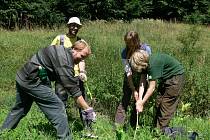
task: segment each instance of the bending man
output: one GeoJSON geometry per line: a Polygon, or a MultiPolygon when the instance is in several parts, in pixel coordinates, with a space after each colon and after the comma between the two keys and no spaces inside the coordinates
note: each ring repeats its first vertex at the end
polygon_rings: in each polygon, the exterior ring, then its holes
{"type": "Polygon", "coordinates": [[[40,50],[34,55],[32,57],[17,73],[16,78],[16,101],[15,105],[12,109],[8,115],[1,128],[1,130],[6,129],[14,129],[22,118],[27,115],[32,105],[33,101],[37,104],[42,111],[50,122],[52,123],[56,130],[58,139],[65,139],[72,140],[71,132],[69,129],[67,117],[64,105],[57,95],[52,92],[51,85],[51,81],[55,81],[61,83],[65,89],[68,94],[75,98],[75,100],[79,106],[83,109],[83,116],[84,120],[89,121],[93,121],[95,118],[95,113],[91,107],[86,103],[79,88],[78,82],[78,78],[74,76],[74,64],[78,64],[80,61],[85,59],[91,52],[91,51],[87,43],[83,41],[76,41],[72,49],[68,48],[52,46],[47,47],[40,50]]]}

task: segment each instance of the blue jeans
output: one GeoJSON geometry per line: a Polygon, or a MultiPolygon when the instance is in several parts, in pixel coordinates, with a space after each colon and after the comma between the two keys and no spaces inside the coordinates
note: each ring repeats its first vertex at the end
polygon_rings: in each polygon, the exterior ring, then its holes
{"type": "Polygon", "coordinates": [[[14,106],[8,115],[3,124],[1,128],[2,130],[5,129],[15,129],[21,119],[25,116],[26,116],[30,109],[32,105],[33,101],[34,101],[45,115],[47,118],[53,125],[57,132],[57,135],[58,139],[67,140],[71,140],[72,138],[70,130],[69,131],[68,121],[65,108],[62,102],[57,96],[57,95],[52,92],[51,86],[49,80],[48,82],[42,83],[36,87],[34,88],[27,88],[23,87],[16,82],[16,102],[14,106]]]}

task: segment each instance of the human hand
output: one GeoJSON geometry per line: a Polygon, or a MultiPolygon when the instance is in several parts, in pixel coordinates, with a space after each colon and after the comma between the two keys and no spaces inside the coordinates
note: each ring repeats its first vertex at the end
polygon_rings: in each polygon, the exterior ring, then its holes
{"type": "Polygon", "coordinates": [[[82,112],[82,117],[84,121],[89,122],[95,122],[96,120],[96,114],[93,109],[92,107],[91,107],[87,109],[82,111],[81,114],[82,112]]]}
{"type": "Polygon", "coordinates": [[[136,103],[136,111],[139,112],[143,112],[143,109],[144,105],[142,101],[143,100],[138,100],[136,103]]]}
{"type": "Polygon", "coordinates": [[[87,80],[87,77],[85,73],[80,73],[79,75],[79,79],[84,82],[88,81],[87,80]]]}

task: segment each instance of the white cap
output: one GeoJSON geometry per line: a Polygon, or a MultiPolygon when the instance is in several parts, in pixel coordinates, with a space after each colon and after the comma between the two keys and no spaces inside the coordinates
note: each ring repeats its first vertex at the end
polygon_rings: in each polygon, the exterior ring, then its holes
{"type": "Polygon", "coordinates": [[[71,17],[68,22],[67,24],[75,23],[81,26],[82,26],[82,25],[79,18],[77,17],[71,17]]]}

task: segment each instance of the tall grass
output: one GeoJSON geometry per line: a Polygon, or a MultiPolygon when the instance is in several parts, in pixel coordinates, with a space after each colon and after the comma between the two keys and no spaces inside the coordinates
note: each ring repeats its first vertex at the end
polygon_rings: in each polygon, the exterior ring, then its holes
{"type": "MultiPolygon", "coordinates": [[[[84,23],[78,35],[85,39],[91,45],[92,55],[88,58],[86,62],[88,74],[88,85],[96,101],[95,108],[99,114],[97,123],[95,124],[96,132],[102,140],[112,140],[116,137],[113,128],[113,118],[116,108],[122,97],[123,69],[120,56],[121,51],[124,46],[123,35],[130,30],[134,30],[139,33],[141,41],[149,44],[152,48],[153,53],[162,52],[172,55],[181,61],[184,65],[186,73],[186,83],[182,98],[182,106],[189,105],[184,111],[179,109],[175,118],[172,122],[173,125],[182,125],[188,129],[198,130],[204,139],[210,138],[209,125],[209,120],[199,119],[200,115],[207,119],[210,115],[210,102],[209,90],[210,80],[208,74],[210,71],[208,67],[209,63],[210,47],[209,49],[210,39],[210,29],[202,26],[195,26],[184,24],[165,23],[161,21],[149,20],[135,20],[131,23],[117,22],[107,22],[103,21],[89,22],[84,23]],[[185,116],[190,115],[194,115],[197,119],[185,116]]],[[[40,48],[48,46],[56,35],[65,33],[68,29],[64,26],[55,30],[48,30],[36,29],[32,31],[23,30],[10,32],[10,31],[1,30],[0,35],[0,106],[1,110],[0,119],[0,124],[2,124],[4,119],[10,108],[14,103],[15,97],[15,75],[17,70],[40,48]]],[[[7,139],[55,139],[55,131],[35,105],[27,116],[21,122],[15,130],[10,133],[4,133],[0,138],[7,139]]],[[[158,135],[159,139],[168,139],[168,138],[151,131],[152,127],[152,118],[153,110],[151,105],[155,102],[152,99],[146,107],[144,112],[140,117],[140,124],[145,127],[142,127],[137,131],[137,139],[153,139],[158,135]]],[[[74,133],[75,139],[80,139],[80,133],[81,123],[78,119],[78,114],[69,120],[71,129],[74,133]]],[[[134,134],[133,129],[129,129],[125,136],[128,139],[132,139],[134,134]]]]}

